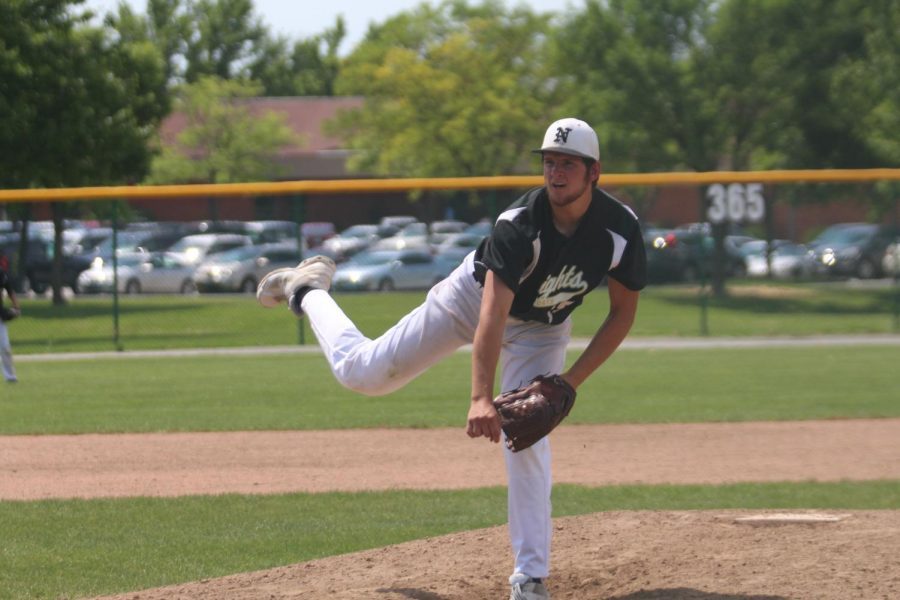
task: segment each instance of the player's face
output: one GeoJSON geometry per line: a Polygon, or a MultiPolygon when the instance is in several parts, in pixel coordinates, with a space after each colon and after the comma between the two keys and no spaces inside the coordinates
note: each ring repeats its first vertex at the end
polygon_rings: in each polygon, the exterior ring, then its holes
{"type": "Polygon", "coordinates": [[[543,157],[543,169],[544,179],[550,201],[554,206],[561,207],[571,204],[586,195],[590,196],[590,191],[593,185],[593,179],[591,170],[580,157],[554,152],[544,152],[543,157]]]}

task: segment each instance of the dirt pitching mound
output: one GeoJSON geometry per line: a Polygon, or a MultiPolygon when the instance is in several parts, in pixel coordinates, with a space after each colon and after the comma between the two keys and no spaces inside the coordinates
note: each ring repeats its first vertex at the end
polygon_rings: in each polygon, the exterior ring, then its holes
{"type": "MultiPolygon", "coordinates": [[[[553,599],[675,600],[900,599],[900,511],[798,511],[773,518],[775,511],[613,512],[555,519],[554,575],[548,582],[553,599]]],[[[504,578],[511,568],[505,527],[495,527],[334,557],[267,570],[108,597],[118,600],[321,599],[439,600],[506,599],[509,590],[504,578]]]]}

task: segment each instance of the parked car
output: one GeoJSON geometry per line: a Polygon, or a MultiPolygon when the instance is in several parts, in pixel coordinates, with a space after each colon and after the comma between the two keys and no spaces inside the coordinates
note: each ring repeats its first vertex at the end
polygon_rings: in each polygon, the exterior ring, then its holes
{"type": "Polygon", "coordinates": [[[493,222],[487,219],[483,219],[466,227],[463,231],[463,233],[474,234],[485,236],[489,235],[493,228],[493,222]]]}
{"type": "Polygon", "coordinates": [[[458,264],[471,252],[477,248],[486,237],[480,234],[464,233],[465,232],[451,235],[435,248],[435,255],[444,259],[454,261],[458,264]]]}
{"type": "Polygon", "coordinates": [[[336,235],[335,225],[330,222],[306,222],[301,225],[301,234],[305,248],[311,248],[321,246],[324,241],[336,235]]]}
{"type": "Polygon", "coordinates": [[[428,242],[432,247],[436,247],[451,236],[463,232],[469,225],[463,221],[453,220],[432,221],[428,226],[428,242]]]}
{"type": "MultiPolygon", "coordinates": [[[[18,289],[24,291],[32,290],[37,293],[43,293],[51,287],[55,247],[52,238],[48,239],[43,236],[29,236],[25,250],[24,265],[20,259],[21,244],[19,234],[5,234],[0,245],[9,262],[13,284],[18,289]]],[[[70,254],[64,250],[62,254],[62,262],[61,283],[78,293],[78,278],[80,273],[90,267],[91,258],[70,254]]]]}
{"type": "Polygon", "coordinates": [[[224,233],[213,233],[211,234],[196,234],[185,236],[169,247],[168,252],[178,256],[185,264],[197,265],[208,256],[243,246],[250,246],[254,244],[248,235],[224,233]]]}
{"type": "Polygon", "coordinates": [[[827,228],[809,244],[817,273],[823,275],[849,276],[864,279],[878,278],[883,275],[883,263],[886,250],[891,243],[895,241],[900,233],[895,227],[866,223],[839,223],[827,228]]]}
{"type": "Polygon", "coordinates": [[[416,217],[408,215],[395,215],[391,216],[383,216],[378,224],[383,227],[392,227],[398,230],[412,223],[420,221],[416,217]]]}
{"type": "MultiPolygon", "coordinates": [[[[708,228],[699,223],[673,229],[647,228],[643,231],[647,262],[648,280],[652,282],[697,282],[703,277],[711,277],[715,250],[715,241],[708,228]]],[[[725,256],[725,275],[732,277],[742,277],[746,275],[745,259],[740,250],[742,245],[754,238],[738,235],[726,235],[723,241],[725,256]]]]}
{"type": "Polygon", "coordinates": [[[693,281],[699,278],[699,272],[696,266],[689,262],[689,256],[687,250],[684,246],[678,246],[672,241],[675,239],[670,230],[659,228],[645,228],[643,232],[646,258],[647,262],[647,278],[649,283],[660,283],[686,281],[693,281]]]}
{"type": "Polygon", "coordinates": [[[764,240],[756,240],[745,244],[740,248],[744,254],[747,273],[748,277],[769,277],[771,264],[771,277],[782,279],[793,279],[809,277],[814,273],[814,265],[807,246],[787,240],[773,240],[768,243],[764,240]]]}
{"type": "MultiPolygon", "coordinates": [[[[196,292],[193,276],[195,266],[186,262],[178,255],[166,253],[132,254],[117,258],[118,292],[127,294],[150,293],[176,293],[187,294],[196,292]]],[[[112,292],[114,283],[112,263],[97,262],[79,275],[79,287],[82,292],[112,292]]]]}
{"type": "Polygon", "coordinates": [[[75,255],[80,255],[95,252],[101,244],[111,237],[113,232],[111,228],[107,227],[95,227],[91,228],[86,228],[66,229],[64,233],[64,246],[66,254],[75,255]]]}
{"type": "Polygon", "coordinates": [[[397,289],[428,289],[448,275],[452,267],[443,261],[437,261],[428,250],[370,250],[359,253],[346,262],[339,265],[332,281],[333,289],[341,291],[352,291],[375,290],[385,291],[397,289]]]}
{"type": "Polygon", "coordinates": [[[115,242],[117,256],[122,257],[132,255],[148,254],[165,251],[185,235],[184,229],[178,227],[141,226],[135,229],[117,232],[115,241],[112,235],[92,249],[80,255],[91,261],[97,261],[101,265],[105,262],[109,262],[113,253],[113,246],[115,242]]]}
{"type": "Polygon", "coordinates": [[[280,220],[261,220],[257,221],[250,221],[243,224],[242,232],[250,237],[254,244],[262,244],[277,243],[292,239],[296,239],[298,235],[298,224],[292,221],[280,220]]]}
{"type": "Polygon", "coordinates": [[[378,234],[379,226],[374,224],[358,224],[349,227],[343,230],[337,235],[326,240],[322,244],[322,248],[329,252],[335,256],[340,257],[340,262],[365,249],[375,242],[381,239],[378,234]]]}
{"type": "Polygon", "coordinates": [[[423,249],[428,247],[429,236],[428,227],[425,223],[419,222],[414,222],[406,225],[398,232],[394,235],[380,240],[371,245],[372,250],[398,250],[410,248],[416,248],[423,249]]]}
{"type": "Polygon", "coordinates": [[[259,281],[271,270],[296,266],[301,261],[301,253],[296,241],[286,243],[243,246],[210,256],[197,267],[193,276],[196,287],[201,292],[231,292],[254,293],[259,281]]]}

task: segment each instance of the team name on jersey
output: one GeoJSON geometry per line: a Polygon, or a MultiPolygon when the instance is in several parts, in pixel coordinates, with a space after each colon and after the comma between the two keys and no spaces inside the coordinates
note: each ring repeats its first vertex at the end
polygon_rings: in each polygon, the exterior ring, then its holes
{"type": "Polygon", "coordinates": [[[589,285],[584,281],[583,272],[573,265],[563,267],[557,276],[549,275],[538,289],[538,295],[533,304],[537,308],[557,307],[557,310],[568,305],[571,298],[585,293],[589,285]]]}

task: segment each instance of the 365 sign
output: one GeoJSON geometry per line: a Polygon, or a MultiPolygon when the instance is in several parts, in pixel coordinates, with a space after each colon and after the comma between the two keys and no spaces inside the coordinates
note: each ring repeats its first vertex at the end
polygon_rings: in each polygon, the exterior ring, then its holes
{"type": "Polygon", "coordinates": [[[709,186],[706,194],[708,199],[707,218],[711,223],[736,222],[761,222],[765,215],[765,203],[763,195],[763,185],[759,183],[742,184],[738,183],[733,183],[728,185],[716,184],[709,186]]]}

